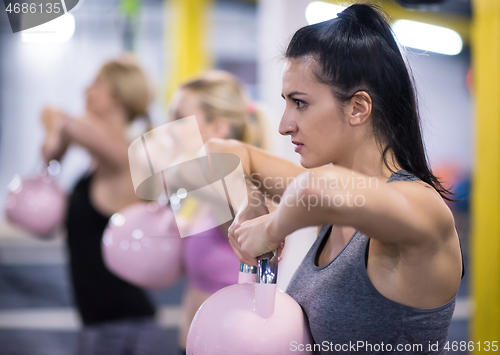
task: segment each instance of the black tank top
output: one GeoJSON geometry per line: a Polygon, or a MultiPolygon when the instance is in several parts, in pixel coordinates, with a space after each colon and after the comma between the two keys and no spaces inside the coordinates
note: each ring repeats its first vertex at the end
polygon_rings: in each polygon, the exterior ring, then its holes
{"type": "Polygon", "coordinates": [[[68,212],[66,217],[67,239],[70,257],[70,267],[76,304],[84,324],[88,325],[125,318],[152,317],[155,313],[154,307],[145,292],[137,287],[124,281],[113,274],[105,267],[101,252],[101,241],[103,232],[107,224],[109,217],[102,214],[94,208],[90,200],[89,190],[92,175],[82,177],[70,195],[68,212]]]}

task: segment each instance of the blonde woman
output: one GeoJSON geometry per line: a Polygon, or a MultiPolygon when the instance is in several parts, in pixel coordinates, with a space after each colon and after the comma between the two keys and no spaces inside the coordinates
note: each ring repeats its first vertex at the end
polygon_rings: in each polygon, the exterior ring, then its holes
{"type": "MultiPolygon", "coordinates": [[[[239,80],[229,73],[221,71],[210,71],[195,79],[182,85],[173,97],[171,104],[171,119],[175,120],[195,115],[204,142],[211,138],[234,139],[263,148],[267,148],[266,129],[266,122],[263,114],[251,100],[250,102],[239,80]]],[[[182,305],[182,315],[179,337],[180,354],[185,354],[187,333],[195,313],[206,299],[221,288],[237,283],[239,267],[239,262],[232,250],[227,238],[227,224],[183,239],[183,257],[187,280],[187,286],[183,296],[182,305]]]]}
{"type": "Polygon", "coordinates": [[[76,304],[84,326],[80,337],[78,355],[151,354],[155,351],[158,333],[154,320],[155,308],[144,291],[122,280],[110,273],[104,265],[101,253],[101,237],[110,216],[127,206],[138,201],[133,188],[128,161],[128,141],[125,133],[131,122],[141,116],[146,116],[151,94],[145,74],[131,57],[124,57],[107,62],[103,65],[94,81],[86,90],[86,113],[79,119],[70,117],[62,112],[46,108],[41,116],[47,132],[42,152],[46,161],[61,159],[69,145],[79,145],[92,154],[94,169],[79,180],[70,195],[66,220],[67,240],[70,258],[70,270],[76,304]]]}

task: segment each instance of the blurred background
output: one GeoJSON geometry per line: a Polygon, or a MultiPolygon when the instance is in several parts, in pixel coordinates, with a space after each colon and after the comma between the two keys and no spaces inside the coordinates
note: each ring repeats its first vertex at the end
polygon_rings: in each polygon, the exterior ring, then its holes
{"type": "MultiPolygon", "coordinates": [[[[52,105],[77,116],[85,107],[83,91],[91,82],[102,63],[126,51],[133,52],[153,83],[156,96],[150,112],[154,126],[166,122],[168,100],[176,84],[202,69],[217,68],[232,72],[244,82],[253,99],[262,103],[272,118],[271,127],[275,153],[295,161],[299,161],[288,138],[278,136],[277,129],[284,103],[281,97],[281,56],[292,34],[301,26],[331,18],[352,2],[292,0],[84,0],[67,14],[55,20],[51,30],[35,29],[12,33],[7,14],[0,5],[0,205],[3,212],[8,185],[15,174],[25,177],[35,174],[42,161],[40,150],[44,135],[39,116],[44,105],[52,105]]],[[[422,1],[378,1],[392,17],[396,35],[406,48],[405,53],[416,81],[426,149],[434,171],[461,201],[451,204],[462,244],[466,271],[457,300],[457,306],[450,330],[449,340],[472,341],[471,260],[469,190],[476,160],[474,92],[471,62],[473,43],[473,4],[468,0],[422,1]]],[[[76,341],[76,332],[81,325],[74,307],[66,268],[67,260],[63,230],[51,241],[41,241],[7,223],[4,216],[0,214],[0,354],[73,354],[76,341]]],[[[184,280],[173,286],[150,294],[160,308],[158,320],[163,332],[161,354],[175,354],[177,347],[176,341],[180,299],[184,280]]],[[[280,288],[284,288],[314,237],[311,229],[294,233],[288,257],[280,266],[280,288]]],[[[89,166],[90,158],[82,149],[72,148],[62,162],[58,181],[66,191],[89,166]]]]}

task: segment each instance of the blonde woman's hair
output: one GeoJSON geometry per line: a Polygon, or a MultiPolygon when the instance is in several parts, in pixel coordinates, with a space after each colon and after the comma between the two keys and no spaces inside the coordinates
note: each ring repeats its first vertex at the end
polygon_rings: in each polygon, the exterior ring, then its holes
{"type": "Polygon", "coordinates": [[[205,72],[197,78],[182,85],[180,89],[186,89],[195,93],[199,100],[201,108],[205,115],[207,122],[213,122],[218,119],[225,119],[229,122],[231,129],[230,138],[239,140],[257,147],[265,149],[269,148],[267,121],[267,117],[257,104],[250,100],[238,78],[228,72],[218,70],[205,72]]]}
{"type": "Polygon", "coordinates": [[[99,75],[109,82],[114,97],[122,104],[125,109],[130,122],[139,117],[144,117],[148,120],[148,108],[152,98],[152,91],[146,75],[134,58],[130,55],[124,55],[124,56],[111,60],[105,63],[100,70],[99,75]]]}

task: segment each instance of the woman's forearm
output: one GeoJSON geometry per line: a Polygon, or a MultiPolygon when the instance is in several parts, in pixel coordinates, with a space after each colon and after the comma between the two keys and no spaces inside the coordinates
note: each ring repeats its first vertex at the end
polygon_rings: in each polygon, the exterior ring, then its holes
{"type": "Polygon", "coordinates": [[[42,146],[42,154],[43,158],[46,163],[50,162],[52,160],[61,160],[65,153],[69,145],[69,143],[61,137],[60,132],[53,131],[51,132],[47,132],[44,142],[42,146]]]}
{"type": "Polygon", "coordinates": [[[211,139],[206,144],[207,152],[210,153],[231,153],[237,155],[240,159],[245,174],[258,189],[267,197],[276,202],[279,201],[289,182],[295,177],[306,170],[306,169],[285,159],[278,157],[263,150],[247,144],[234,140],[211,139]]]}
{"type": "Polygon", "coordinates": [[[328,215],[333,212],[328,207],[328,211],[322,206],[318,204],[316,199],[312,199],[311,191],[307,187],[310,181],[309,171],[296,177],[292,183],[288,185],[275,212],[273,213],[268,226],[269,236],[272,242],[277,243],[285,239],[286,236],[302,228],[313,226],[321,225],[328,222],[328,215]]]}
{"type": "Polygon", "coordinates": [[[72,142],[81,146],[88,150],[95,157],[104,161],[110,165],[119,168],[128,168],[128,146],[126,142],[108,135],[91,123],[75,119],[69,117],[65,117],[63,122],[62,133],[63,137],[68,141],[72,142]]]}

